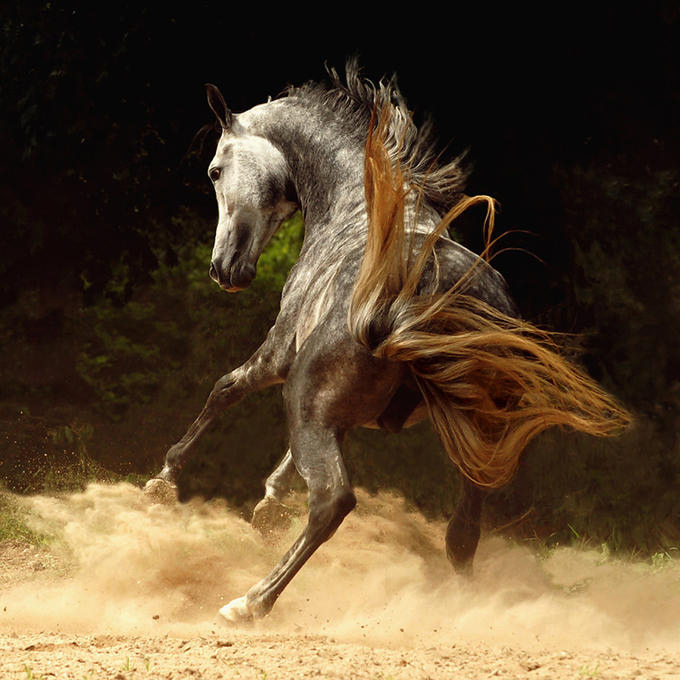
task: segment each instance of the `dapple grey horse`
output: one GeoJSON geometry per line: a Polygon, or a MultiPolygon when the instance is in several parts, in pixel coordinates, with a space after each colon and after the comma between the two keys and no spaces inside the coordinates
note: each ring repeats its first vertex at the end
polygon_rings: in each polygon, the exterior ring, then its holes
{"type": "MultiPolygon", "coordinates": [[[[378,110],[388,110],[389,118],[382,135],[389,157],[407,167],[409,179],[421,188],[405,198],[406,230],[416,251],[437,228],[445,212],[462,196],[464,174],[456,161],[438,166],[427,129],[417,129],[393,80],[373,85],[362,78],[351,63],[344,82],[331,70],[331,86],[312,84],[289,89],[285,95],[239,114],[231,113],[217,87],[207,86],[208,101],[222,132],[208,172],[216,193],[219,214],[209,274],[223,290],[234,292],[247,287],[256,275],[257,259],[282,222],[301,208],[306,228],[301,253],[286,281],[276,322],[254,354],[242,365],[217,380],[201,413],[178,443],[168,450],[162,471],[147,484],[149,488],[174,485],[200,437],[223,411],[251,392],[282,383],[289,430],[289,450],[266,484],[266,496],[256,508],[256,515],[263,515],[285,495],[292,475],[299,472],[309,489],[308,525],[271,573],[243,596],[224,605],[219,613],[232,622],[266,615],[288,583],[317,548],[330,537],[356,503],[340,450],[345,433],[358,426],[399,430],[429,416],[425,398],[406,362],[378,356],[373,349],[389,331],[376,330],[372,348],[358,341],[347,325],[353,293],[366,248],[369,218],[366,195],[366,143],[378,110]]],[[[446,531],[446,551],[456,570],[468,569],[478,544],[484,490],[463,476],[461,501],[446,531]]],[[[423,268],[422,278],[428,290],[447,290],[477,266],[480,258],[439,230],[432,246],[434,255],[423,268]]],[[[485,263],[468,283],[467,293],[507,317],[518,315],[502,276],[485,263]]]]}

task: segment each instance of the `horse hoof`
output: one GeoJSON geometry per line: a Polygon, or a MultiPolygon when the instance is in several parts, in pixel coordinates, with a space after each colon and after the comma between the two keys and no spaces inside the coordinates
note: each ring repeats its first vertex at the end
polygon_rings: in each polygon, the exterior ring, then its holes
{"type": "Polygon", "coordinates": [[[292,510],[272,497],[265,497],[254,507],[251,524],[254,528],[262,534],[266,534],[281,530],[287,529],[290,525],[290,521],[293,516],[292,510]]]}
{"type": "Polygon", "coordinates": [[[144,493],[147,498],[153,502],[163,504],[173,504],[177,502],[178,498],[176,485],[159,478],[153,478],[148,480],[144,488],[144,493]]]}
{"type": "Polygon", "coordinates": [[[473,564],[472,560],[464,563],[458,564],[453,565],[455,573],[459,576],[463,578],[471,581],[474,577],[473,564]]]}
{"type": "Polygon", "coordinates": [[[219,614],[225,619],[231,623],[242,623],[251,622],[254,617],[247,602],[247,596],[243,596],[233,600],[219,610],[219,614]]]}

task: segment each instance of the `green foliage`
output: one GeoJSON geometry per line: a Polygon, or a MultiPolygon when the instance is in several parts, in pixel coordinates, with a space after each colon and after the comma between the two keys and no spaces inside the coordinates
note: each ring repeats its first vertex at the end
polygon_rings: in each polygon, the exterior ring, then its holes
{"type": "Polygon", "coordinates": [[[292,266],[297,260],[301,247],[304,234],[304,223],[301,212],[298,212],[292,216],[272,238],[270,244],[265,250],[258,262],[258,277],[263,288],[281,291],[289,271],[292,266]]]}
{"type": "Polygon", "coordinates": [[[680,233],[676,223],[680,178],[677,169],[652,166],[642,158],[632,155],[582,167],[577,166],[557,171],[567,210],[567,230],[573,250],[573,261],[568,288],[572,297],[569,307],[578,312],[581,327],[586,337],[587,359],[600,377],[628,402],[650,415],[680,408],[680,357],[677,350],[680,331],[680,233]]]}
{"type": "MultiPolygon", "coordinates": [[[[285,224],[260,258],[258,277],[250,288],[236,295],[223,293],[207,276],[211,248],[207,244],[190,242],[177,249],[178,262],[157,267],[147,285],[127,301],[120,292],[127,287],[125,267],[89,305],[75,304],[64,310],[53,338],[31,337],[31,327],[22,320],[45,316],[38,296],[27,293],[16,305],[5,310],[1,328],[12,361],[0,362],[0,392],[7,402],[0,423],[9,435],[0,441],[0,470],[14,491],[80,488],[94,477],[147,475],[159,466],[162,453],[192,420],[214,381],[225,371],[240,364],[262,341],[275,318],[285,277],[299,253],[304,222],[298,213],[285,224]],[[42,363],[49,363],[49,372],[31,370],[42,363]],[[121,451],[121,439],[131,442],[125,446],[134,454],[121,451]],[[28,402],[43,416],[31,416],[28,402]]],[[[278,392],[254,396],[225,416],[220,431],[235,460],[225,464],[225,456],[211,455],[210,449],[222,449],[217,433],[207,440],[195,463],[202,471],[196,488],[188,475],[185,493],[224,494],[226,478],[234,479],[231,495],[242,503],[257,492],[268,467],[286,446],[283,413],[278,392]],[[255,453],[269,442],[272,454],[262,457],[255,453]],[[249,460],[263,460],[254,471],[243,465],[249,460]],[[245,447],[252,455],[236,456],[245,447]]]]}
{"type": "MultiPolygon", "coordinates": [[[[83,309],[78,320],[83,341],[77,364],[77,373],[92,390],[97,408],[111,418],[120,420],[132,405],[149,404],[163,383],[182,374],[182,365],[187,359],[205,364],[204,370],[231,358],[238,361],[242,345],[254,350],[252,337],[259,343],[272,323],[278,307],[278,299],[288,271],[298,256],[304,223],[297,213],[274,237],[259,262],[257,279],[251,288],[240,293],[237,300],[222,293],[206,275],[210,254],[208,244],[188,245],[178,252],[179,262],[174,266],[161,265],[153,274],[152,284],[138,298],[119,304],[109,288],[98,304],[83,309]],[[209,352],[197,358],[188,344],[192,335],[198,339],[197,345],[209,352]]],[[[118,279],[112,279],[113,293],[121,285],[118,279]]]]}
{"type": "Polygon", "coordinates": [[[390,434],[383,431],[359,429],[350,433],[345,444],[344,453],[349,474],[353,483],[372,492],[391,488],[401,493],[417,508],[428,516],[438,517],[451,515],[455,508],[459,491],[458,474],[449,460],[441,444],[428,423],[423,423],[396,434],[390,434]]]}
{"type": "Polygon", "coordinates": [[[121,418],[132,402],[148,403],[163,376],[173,367],[173,354],[161,354],[160,345],[174,347],[182,338],[175,323],[159,323],[153,305],[131,301],[121,309],[109,302],[84,310],[81,320],[90,333],[90,337],[83,344],[77,363],[77,372],[90,387],[99,408],[112,418],[121,418]]]}
{"type": "Polygon", "coordinates": [[[676,436],[680,422],[680,356],[677,339],[680,333],[680,279],[680,237],[675,220],[680,180],[677,170],[651,161],[654,149],[640,149],[638,153],[559,168],[556,172],[566,210],[566,229],[572,249],[572,263],[565,286],[570,294],[556,326],[566,318],[577,319],[581,338],[582,358],[592,374],[634,410],[637,422],[630,432],[616,440],[604,441],[556,431],[545,434],[526,455],[518,479],[499,495],[496,513],[509,506],[516,517],[530,511],[531,517],[524,528],[565,544],[575,539],[573,533],[597,543],[605,543],[612,552],[638,550],[652,554],[658,546],[668,548],[680,542],[680,501],[676,491],[680,476],[680,442],[676,436]]]}

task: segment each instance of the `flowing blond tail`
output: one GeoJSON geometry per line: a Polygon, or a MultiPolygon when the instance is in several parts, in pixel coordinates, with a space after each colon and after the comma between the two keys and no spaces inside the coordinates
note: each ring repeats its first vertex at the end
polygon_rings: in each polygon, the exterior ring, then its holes
{"type": "Polygon", "coordinates": [[[487,204],[487,244],[492,244],[494,201],[486,196],[464,197],[447,213],[416,254],[405,223],[405,205],[410,191],[422,196],[417,187],[409,187],[407,172],[387,151],[385,143],[389,122],[389,110],[371,122],[365,157],[365,188],[368,217],[368,240],[350,305],[348,321],[351,334],[380,358],[407,363],[426,403],[434,427],[453,462],[476,484],[497,489],[511,480],[517,468],[522,451],[535,436],[552,425],[564,425],[595,436],[612,436],[630,425],[631,415],[584,373],[563,357],[552,335],[527,322],[507,316],[464,291],[476,268],[486,266],[481,259],[451,291],[430,293],[417,292],[427,261],[436,262],[434,244],[455,218],[471,206],[480,203],[487,204]]]}

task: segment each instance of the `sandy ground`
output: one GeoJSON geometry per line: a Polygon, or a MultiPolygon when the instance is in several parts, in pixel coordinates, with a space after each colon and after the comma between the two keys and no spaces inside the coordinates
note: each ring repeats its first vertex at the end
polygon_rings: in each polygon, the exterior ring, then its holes
{"type": "Polygon", "coordinates": [[[363,678],[374,680],[424,678],[591,678],[680,679],[680,564],[664,559],[653,565],[612,560],[600,551],[559,548],[542,557],[498,537],[485,538],[480,547],[473,581],[453,576],[442,550],[444,524],[428,522],[393,496],[359,494],[359,506],[333,537],[307,564],[280,599],[270,617],[248,626],[232,627],[218,620],[217,609],[265,575],[303,525],[298,519],[279,540],[265,540],[224,504],[195,502],[175,506],[151,505],[139,490],[127,485],[95,485],[80,494],[57,498],[39,497],[28,499],[34,525],[60,538],[44,548],[6,542],[0,546],[0,679],[160,678],[363,678]]]}

